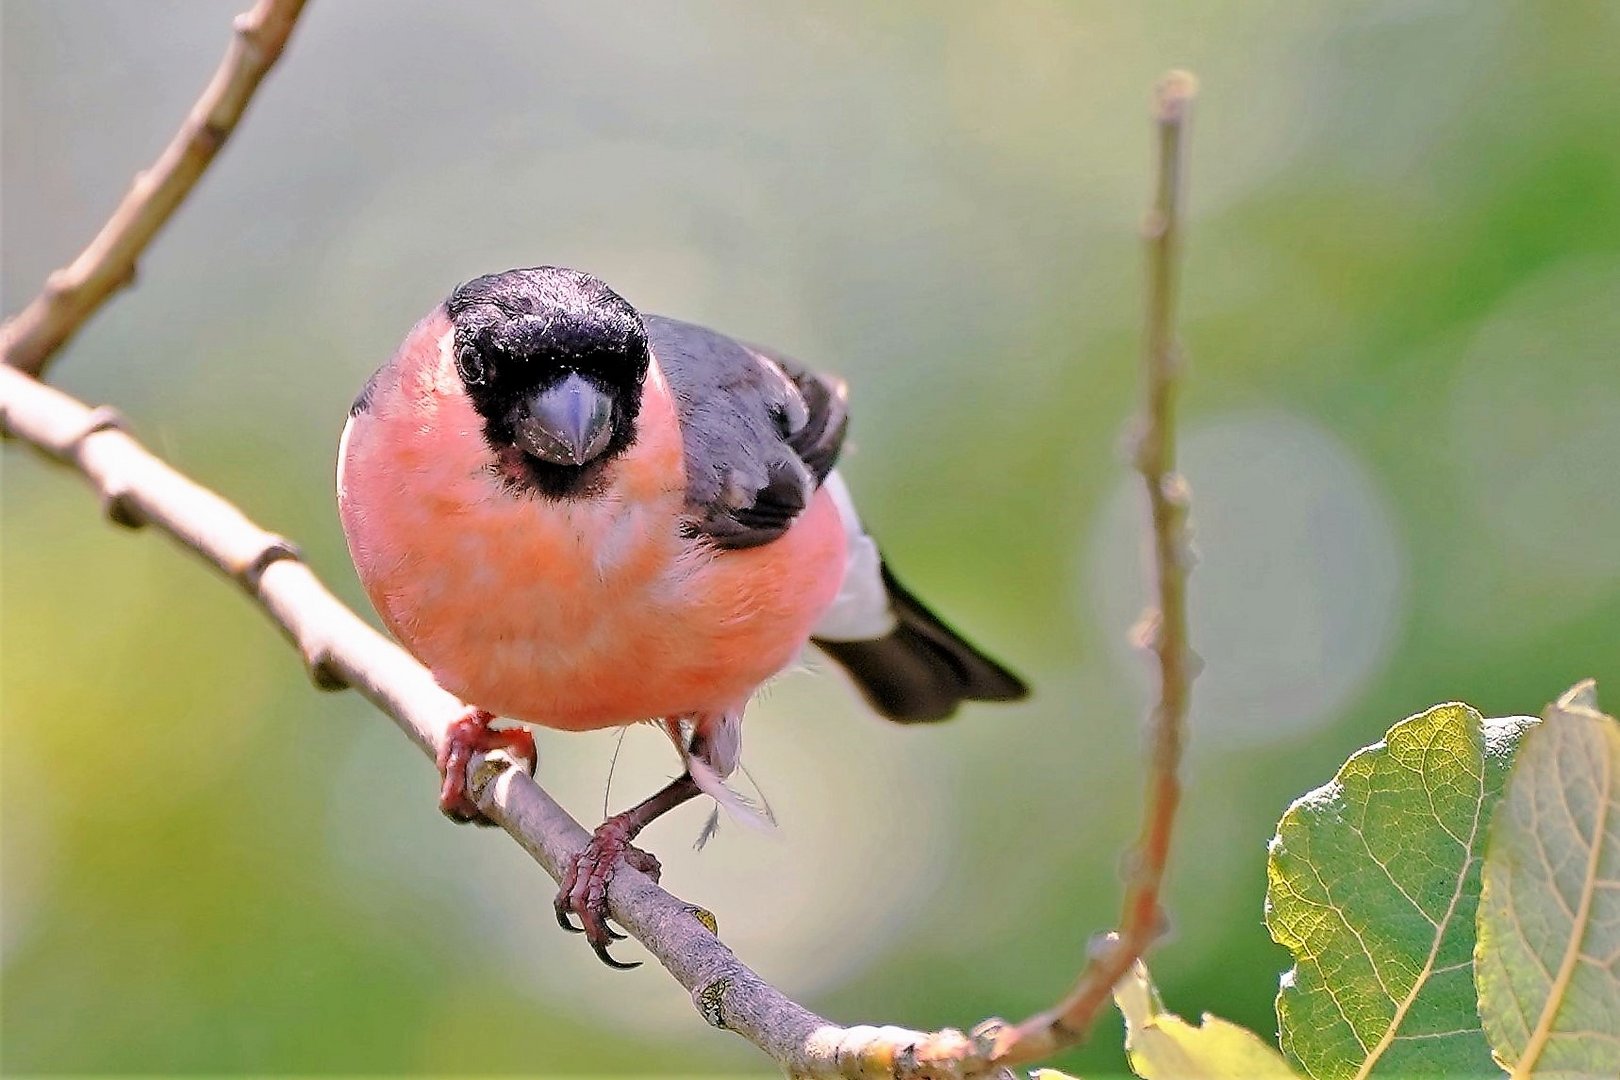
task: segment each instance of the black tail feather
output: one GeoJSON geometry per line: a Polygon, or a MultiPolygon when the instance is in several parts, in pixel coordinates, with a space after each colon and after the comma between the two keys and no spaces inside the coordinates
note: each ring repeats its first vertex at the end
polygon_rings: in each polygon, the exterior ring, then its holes
{"type": "Polygon", "coordinates": [[[860,641],[829,641],[817,639],[815,643],[849,673],[870,704],[887,718],[903,723],[937,721],[950,717],[963,701],[1010,701],[1024,698],[1029,691],[1021,679],[970,645],[928,610],[895,579],[885,563],[881,571],[897,625],[883,638],[860,641]]]}

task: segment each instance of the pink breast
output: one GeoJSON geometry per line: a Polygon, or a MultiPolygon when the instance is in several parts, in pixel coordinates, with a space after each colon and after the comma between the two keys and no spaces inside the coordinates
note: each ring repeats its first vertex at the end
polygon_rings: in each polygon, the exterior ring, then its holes
{"type": "Polygon", "coordinates": [[[371,410],[354,419],[345,447],[340,512],[360,579],[391,632],[455,695],[498,714],[553,727],[585,729],[740,706],[764,681],[794,661],[838,589],[844,566],[844,533],[830,496],[820,491],[790,530],[776,542],[743,551],[715,551],[679,535],[685,494],[678,425],[656,368],[649,378],[637,443],[616,463],[608,491],[588,500],[560,501],[513,493],[491,472],[477,416],[447,377],[435,327],[424,324],[401,351],[399,371],[379,380],[371,410]]]}

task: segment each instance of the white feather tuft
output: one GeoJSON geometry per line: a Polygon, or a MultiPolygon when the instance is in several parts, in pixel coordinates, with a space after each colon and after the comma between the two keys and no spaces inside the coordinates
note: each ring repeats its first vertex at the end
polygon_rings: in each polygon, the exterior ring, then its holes
{"type": "Polygon", "coordinates": [[[719,809],[723,809],[731,818],[748,827],[760,831],[769,831],[777,824],[767,808],[762,808],[747,797],[731,789],[712,767],[697,757],[688,757],[688,767],[694,780],[700,789],[715,800],[719,806],[701,833],[698,842],[700,848],[718,829],[719,809]]]}

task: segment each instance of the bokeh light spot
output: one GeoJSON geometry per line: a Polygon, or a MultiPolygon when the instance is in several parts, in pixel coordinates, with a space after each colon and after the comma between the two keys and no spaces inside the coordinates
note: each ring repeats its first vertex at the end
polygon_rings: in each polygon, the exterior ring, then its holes
{"type": "MultiPolygon", "coordinates": [[[[1264,742],[1325,725],[1380,666],[1393,640],[1402,607],[1402,550],[1385,497],[1353,452],[1330,433],[1297,415],[1267,411],[1239,414],[1195,427],[1181,443],[1182,465],[1192,484],[1194,541],[1198,556],[1190,591],[1192,640],[1206,666],[1194,687],[1193,728],[1246,742],[1264,742]]],[[[1149,671],[1143,656],[1127,644],[1127,634],[1148,601],[1143,570],[1145,503],[1138,479],[1123,477],[1100,519],[1090,553],[1089,593],[1119,662],[1146,688],[1149,671]]]]}

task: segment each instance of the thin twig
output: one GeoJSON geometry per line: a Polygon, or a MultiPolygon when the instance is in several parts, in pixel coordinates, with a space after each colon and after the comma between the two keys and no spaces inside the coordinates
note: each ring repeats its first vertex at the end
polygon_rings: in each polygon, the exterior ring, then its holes
{"type": "MultiPolygon", "coordinates": [[[[166,465],[127,433],[115,410],[93,408],[16,370],[0,366],[0,435],[17,437],[84,475],[112,522],[132,528],[151,524],[221,572],[255,600],[302,656],[311,677],[322,689],[354,688],[390,718],[429,758],[464,705],[439,687],[428,671],[357,616],[323,586],[289,541],[256,525],[227,500],[166,465]]],[[[687,989],[704,1020],[748,1039],[796,1077],[934,1077],[953,1080],[991,1075],[986,1042],[952,1030],[925,1034],[894,1027],[839,1027],[792,1001],[743,964],[716,936],[714,916],[669,894],[641,874],[623,867],[609,886],[610,912],[687,989]]],[[[526,774],[497,753],[472,764],[473,788],[481,808],[527,850],[554,880],[588,839],[588,833],[526,774]]]]}
{"type": "Polygon", "coordinates": [[[1163,932],[1166,924],[1160,900],[1180,790],[1178,775],[1191,687],[1197,662],[1188,645],[1186,589],[1191,560],[1187,521],[1189,488],[1175,469],[1174,401],[1179,369],[1174,323],[1180,232],[1183,133],[1197,85],[1189,73],[1174,70],[1156,87],[1155,112],[1158,135],[1158,176],[1154,203],[1143,226],[1148,268],[1144,360],[1146,396],[1135,463],[1146,485],[1151,510],[1157,609],[1148,611],[1139,626],[1158,663],[1159,698],[1149,719],[1149,764],[1143,826],[1128,872],[1118,933],[1096,943],[1074,989],[1052,1009],[1004,1030],[997,1041],[995,1060],[1006,1064],[1035,1061],[1084,1039],[1115,985],[1163,932]]]}
{"type": "Polygon", "coordinates": [[[258,0],[251,10],[235,19],[233,36],[221,64],[171,141],[151,168],[138,174],[124,199],[92,242],[70,265],[51,274],[42,292],[20,313],[0,327],[0,361],[32,374],[41,374],[54,355],[113,293],[133,281],[140,255],[192,189],[235,128],[262,79],[279,58],[306,0],[258,0]]]}

